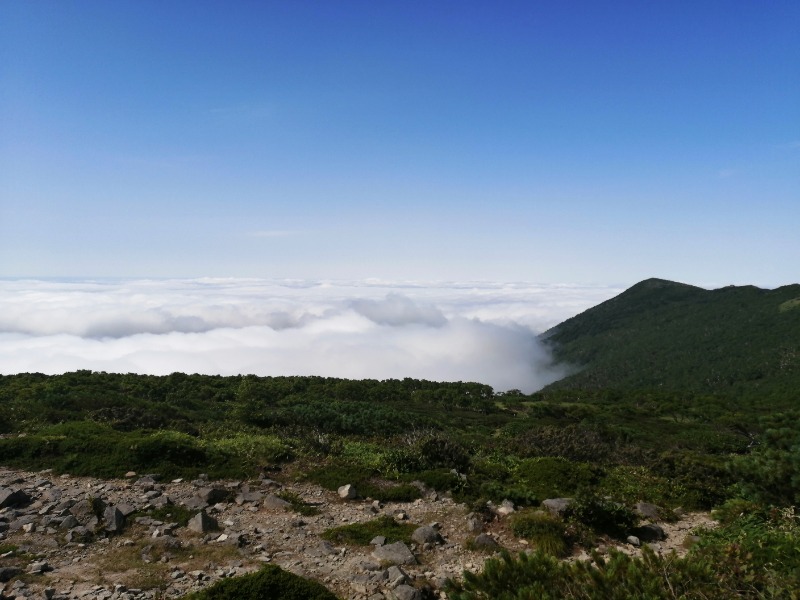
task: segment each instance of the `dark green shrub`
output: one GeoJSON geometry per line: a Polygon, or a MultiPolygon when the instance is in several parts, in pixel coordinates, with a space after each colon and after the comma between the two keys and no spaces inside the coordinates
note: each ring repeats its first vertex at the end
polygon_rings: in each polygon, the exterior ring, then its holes
{"type": "Polygon", "coordinates": [[[415,472],[422,470],[423,466],[423,460],[417,451],[412,448],[391,448],[381,455],[378,469],[381,474],[387,477],[396,478],[403,474],[415,472]]]}
{"type": "Polygon", "coordinates": [[[560,561],[553,556],[538,552],[513,557],[504,551],[500,558],[488,560],[481,573],[464,572],[464,582],[449,582],[446,591],[450,600],[560,600],[567,598],[574,600],[673,600],[677,598],[731,599],[739,597],[728,590],[721,589],[711,566],[704,562],[678,558],[673,555],[663,557],[657,556],[650,548],[644,547],[642,558],[635,558],[613,550],[607,559],[594,554],[591,560],[573,562],[560,561]]]}
{"type": "Polygon", "coordinates": [[[637,517],[632,511],[623,505],[604,498],[589,494],[577,496],[565,513],[566,519],[588,526],[598,534],[604,534],[619,539],[624,539],[637,522],[637,517]]]}
{"type": "Polygon", "coordinates": [[[712,516],[723,525],[728,525],[742,518],[754,515],[760,515],[764,512],[761,506],[751,501],[742,499],[731,499],[713,510],[712,516]]]}
{"type": "Polygon", "coordinates": [[[269,599],[284,600],[337,600],[335,595],[319,583],[306,579],[284,570],[275,565],[265,565],[261,570],[255,573],[233,578],[220,580],[207,589],[184,596],[190,600],[265,600],[269,599]]]}
{"type": "Polygon", "coordinates": [[[387,544],[399,541],[409,544],[412,542],[411,535],[416,528],[415,525],[397,522],[391,517],[384,515],[371,521],[341,526],[326,530],[321,537],[334,543],[362,546],[369,545],[372,539],[377,536],[385,536],[387,544]]]}
{"type": "Polygon", "coordinates": [[[599,481],[603,471],[586,463],[573,462],[562,458],[547,457],[527,459],[520,463],[516,475],[524,484],[529,493],[535,497],[542,499],[557,497],[572,496],[583,489],[594,487],[599,481]]]}
{"type": "Polygon", "coordinates": [[[469,465],[470,461],[469,453],[458,443],[443,436],[437,435],[428,438],[420,442],[417,446],[417,450],[424,468],[431,469],[440,468],[455,469],[460,472],[465,471],[469,465]]]}
{"type": "Polygon", "coordinates": [[[479,491],[480,496],[488,498],[497,503],[501,502],[506,499],[512,501],[517,506],[538,506],[540,502],[536,495],[524,485],[510,485],[502,483],[489,481],[482,484],[479,491]]]}
{"type": "Polygon", "coordinates": [[[793,419],[790,425],[767,430],[762,437],[761,442],[750,454],[734,459],[729,466],[729,471],[740,481],[743,493],[749,498],[778,506],[800,505],[800,427],[798,423],[800,411],[796,411],[786,415],[793,419]]]}
{"type": "Polygon", "coordinates": [[[723,501],[730,495],[729,491],[734,479],[726,469],[724,460],[718,456],[702,455],[688,451],[670,451],[662,454],[652,467],[653,472],[668,479],[670,483],[670,492],[673,502],[681,505],[685,508],[709,509],[723,501]]]}
{"type": "Polygon", "coordinates": [[[712,565],[726,588],[744,590],[743,596],[750,598],[786,598],[792,600],[797,599],[796,591],[800,589],[800,521],[793,508],[763,510],[755,510],[737,517],[732,510],[738,504],[731,504],[722,510],[726,523],[702,534],[700,542],[692,547],[689,558],[712,565]]]}

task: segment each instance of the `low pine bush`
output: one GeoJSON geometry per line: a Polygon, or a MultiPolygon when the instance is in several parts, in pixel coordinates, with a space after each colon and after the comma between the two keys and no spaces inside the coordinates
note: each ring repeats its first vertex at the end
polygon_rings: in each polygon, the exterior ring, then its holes
{"type": "Polygon", "coordinates": [[[568,546],[565,534],[565,526],[562,521],[545,512],[537,511],[522,511],[514,514],[510,520],[510,527],[515,536],[525,539],[532,544],[533,548],[546,554],[558,557],[562,557],[568,555],[568,546]]]}
{"type": "Polygon", "coordinates": [[[265,565],[261,570],[255,573],[228,579],[222,579],[207,589],[185,596],[189,600],[260,600],[269,599],[292,600],[337,600],[335,595],[319,583],[306,579],[284,570],[275,565],[265,565]]]}

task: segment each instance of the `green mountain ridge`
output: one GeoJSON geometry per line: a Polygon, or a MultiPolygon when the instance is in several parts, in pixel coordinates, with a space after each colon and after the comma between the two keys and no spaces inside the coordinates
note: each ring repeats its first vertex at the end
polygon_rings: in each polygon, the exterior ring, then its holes
{"type": "Polygon", "coordinates": [[[660,279],[647,279],[609,300],[557,325],[540,336],[552,349],[557,362],[572,366],[576,371],[545,389],[606,388],[631,389],[667,389],[749,396],[779,395],[784,399],[787,392],[800,389],[800,310],[793,310],[800,302],[800,285],[794,284],[769,290],[751,286],[729,286],[712,290],[660,279]]]}

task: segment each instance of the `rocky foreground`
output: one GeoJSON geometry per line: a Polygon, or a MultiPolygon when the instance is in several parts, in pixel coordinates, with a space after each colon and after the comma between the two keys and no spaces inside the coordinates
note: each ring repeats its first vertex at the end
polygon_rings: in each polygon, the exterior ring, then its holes
{"type": "MultiPolygon", "coordinates": [[[[32,473],[0,468],[0,582],[3,598],[142,600],[178,597],[226,578],[257,570],[262,563],[271,562],[300,575],[320,581],[339,596],[353,600],[419,600],[425,595],[445,598],[442,588],[447,578],[459,578],[464,570],[478,571],[487,557],[502,546],[513,552],[529,549],[528,543],[511,535],[504,515],[514,511],[508,503],[495,508],[495,518],[486,523],[449,498],[428,490],[424,498],[410,503],[388,503],[358,498],[356,491],[343,487],[338,494],[304,483],[280,483],[266,477],[252,482],[210,482],[204,478],[193,481],[161,481],[157,475],[141,476],[131,473],[123,480],[103,480],[42,472],[32,473]],[[414,544],[386,544],[378,536],[369,547],[336,547],[319,536],[331,527],[372,520],[382,514],[419,526],[414,533],[414,544]],[[293,512],[289,503],[275,495],[289,491],[319,511],[311,517],[293,512]],[[187,511],[199,512],[182,527],[177,517],[187,511]]],[[[652,547],[659,552],[682,551],[693,527],[711,524],[707,514],[687,514],[674,523],[654,523],[652,547]]],[[[630,539],[621,549],[634,554],[645,540],[630,539]]],[[[559,502],[552,502],[552,510],[558,510],[559,502]]]]}

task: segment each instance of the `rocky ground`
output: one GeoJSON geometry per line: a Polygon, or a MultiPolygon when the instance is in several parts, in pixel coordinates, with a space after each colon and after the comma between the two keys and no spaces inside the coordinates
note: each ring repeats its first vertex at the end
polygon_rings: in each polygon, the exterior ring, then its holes
{"type": "MultiPolygon", "coordinates": [[[[464,570],[477,571],[498,546],[514,552],[528,549],[530,544],[511,535],[504,514],[514,509],[509,506],[499,507],[496,518],[487,523],[467,513],[467,508],[433,492],[412,503],[382,503],[368,499],[349,499],[312,485],[292,482],[280,483],[267,478],[249,482],[160,481],[158,477],[130,474],[123,480],[103,480],[42,472],[32,473],[0,468],[0,582],[4,598],[136,600],[179,597],[225,578],[257,570],[262,563],[271,562],[300,575],[320,581],[341,597],[354,600],[412,600],[422,598],[419,589],[426,587],[436,596],[444,597],[441,587],[448,577],[459,577],[464,570]],[[424,528],[416,531],[414,545],[397,544],[337,547],[321,539],[320,534],[331,527],[372,520],[382,513],[424,528]],[[290,491],[319,511],[315,516],[301,516],[275,494],[290,491]],[[183,527],[177,523],[186,510],[202,511],[183,527]]],[[[659,552],[685,552],[686,538],[695,527],[712,525],[708,514],[683,514],[677,522],[658,523],[653,547],[659,552]]],[[[635,554],[642,540],[631,539],[619,548],[635,554]]]]}

